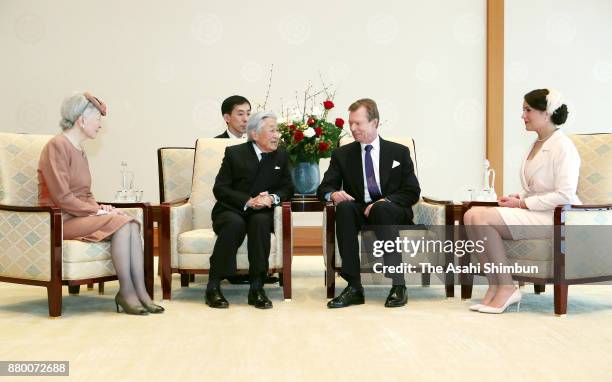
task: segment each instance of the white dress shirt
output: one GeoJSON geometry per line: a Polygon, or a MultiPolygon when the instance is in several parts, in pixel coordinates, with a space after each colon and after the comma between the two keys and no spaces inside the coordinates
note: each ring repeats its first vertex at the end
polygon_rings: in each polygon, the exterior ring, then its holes
{"type": "Polygon", "coordinates": [[[229,135],[229,139],[242,139],[244,135],[240,137],[236,137],[229,129],[226,130],[228,137],[229,135]]]}
{"type": "MultiPolygon", "coordinates": [[[[372,160],[376,182],[382,194],[382,189],[380,183],[380,174],[379,170],[380,154],[380,140],[378,134],[374,141],[369,144],[373,146],[370,153],[372,160]]],[[[361,149],[362,168],[364,183],[364,201],[367,203],[371,202],[372,200],[369,193],[367,185],[367,180],[365,168],[365,155],[366,153],[365,148],[368,144],[360,143],[361,149]]]]}
{"type": "Polygon", "coordinates": [[[259,161],[261,161],[262,157],[262,150],[259,148],[255,142],[252,142],[252,144],[254,148],[256,154],[259,161]]]}

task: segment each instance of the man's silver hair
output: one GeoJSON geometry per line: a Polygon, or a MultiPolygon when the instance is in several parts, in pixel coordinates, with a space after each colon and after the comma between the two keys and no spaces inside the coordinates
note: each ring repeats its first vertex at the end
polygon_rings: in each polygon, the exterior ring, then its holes
{"type": "Polygon", "coordinates": [[[74,124],[80,115],[88,116],[95,113],[100,113],[96,107],[88,101],[82,93],[76,93],[64,99],[62,103],[60,112],[62,118],[59,123],[62,130],[67,130],[73,127],[74,124]]]}
{"type": "Polygon", "coordinates": [[[277,117],[275,113],[271,111],[262,111],[264,112],[259,112],[255,114],[251,115],[247,123],[246,132],[248,141],[253,141],[252,134],[255,132],[259,132],[263,124],[263,121],[268,118],[272,118],[277,119],[277,117]]]}

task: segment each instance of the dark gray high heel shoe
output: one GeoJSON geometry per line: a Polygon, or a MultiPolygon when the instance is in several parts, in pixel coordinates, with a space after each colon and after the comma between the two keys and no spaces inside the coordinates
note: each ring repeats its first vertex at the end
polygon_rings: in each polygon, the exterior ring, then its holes
{"type": "Polygon", "coordinates": [[[163,307],[153,303],[149,304],[141,301],[142,306],[150,313],[157,314],[162,313],[166,310],[163,307]]]}
{"type": "Polygon", "coordinates": [[[129,305],[125,299],[118,293],[115,297],[116,311],[120,314],[120,305],[122,309],[126,314],[135,315],[148,315],[147,310],[141,306],[133,306],[129,305]]]}

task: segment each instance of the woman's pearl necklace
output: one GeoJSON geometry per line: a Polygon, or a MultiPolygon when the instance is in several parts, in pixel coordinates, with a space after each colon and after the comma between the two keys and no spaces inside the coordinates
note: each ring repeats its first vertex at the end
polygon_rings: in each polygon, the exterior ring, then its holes
{"type": "Polygon", "coordinates": [[[552,130],[554,131],[544,138],[535,140],[538,142],[542,142],[546,140],[552,136],[558,129],[558,128],[554,130],[552,130]]]}

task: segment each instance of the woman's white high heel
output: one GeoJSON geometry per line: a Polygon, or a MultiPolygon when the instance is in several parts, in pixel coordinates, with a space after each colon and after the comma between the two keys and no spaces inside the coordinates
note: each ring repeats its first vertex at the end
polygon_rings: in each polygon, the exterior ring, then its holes
{"type": "Polygon", "coordinates": [[[469,310],[474,311],[479,311],[479,309],[486,306],[487,305],[479,304],[474,304],[469,307],[469,310]]]}
{"type": "Polygon", "coordinates": [[[517,313],[520,309],[520,304],[522,295],[518,287],[508,299],[503,306],[497,308],[489,306],[484,306],[477,311],[483,313],[500,314],[504,312],[510,305],[517,304],[517,313]]]}

